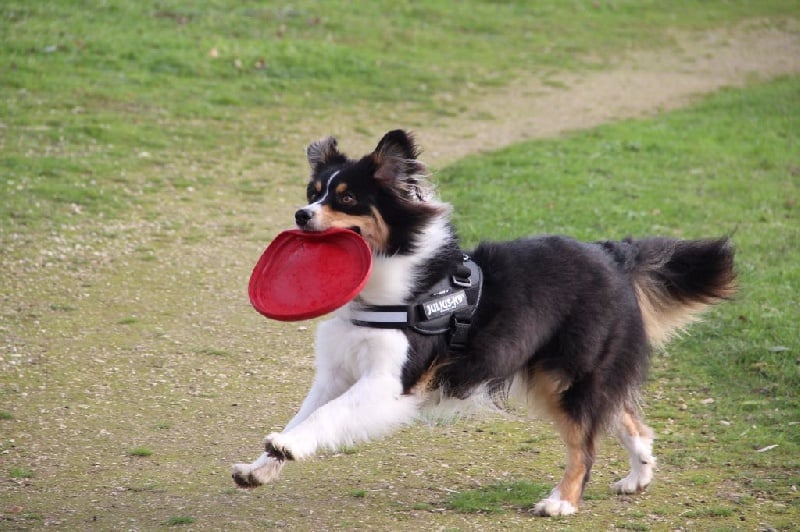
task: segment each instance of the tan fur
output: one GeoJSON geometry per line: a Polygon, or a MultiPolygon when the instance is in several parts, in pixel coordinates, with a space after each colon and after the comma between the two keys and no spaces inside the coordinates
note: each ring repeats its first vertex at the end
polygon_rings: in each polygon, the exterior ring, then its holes
{"type": "Polygon", "coordinates": [[[713,304],[732,295],[735,291],[733,284],[727,287],[721,297],[706,301],[681,302],[675,300],[661,287],[657,285],[655,281],[642,277],[635,280],[634,285],[635,294],[641,311],[646,333],[649,341],[654,347],[662,347],[672,338],[682,332],[688,325],[701,319],[700,314],[713,304]]]}
{"type": "MultiPolygon", "coordinates": [[[[577,432],[571,427],[566,427],[560,426],[559,430],[567,446],[567,462],[565,472],[557,487],[562,499],[568,501],[576,508],[578,508],[587,476],[588,466],[585,459],[586,455],[584,451],[586,444],[582,435],[572,440],[567,441],[564,434],[560,429],[566,429],[567,434],[573,434],[577,432]]],[[[593,442],[588,444],[593,447],[593,442]]]]}
{"type": "Polygon", "coordinates": [[[707,306],[700,303],[685,304],[677,303],[670,299],[668,295],[645,284],[634,283],[634,288],[636,297],[641,311],[647,337],[651,344],[656,347],[660,347],[664,345],[674,336],[679,333],[692,323],[699,320],[698,314],[707,306]]]}
{"type": "Polygon", "coordinates": [[[333,209],[324,204],[317,215],[318,220],[317,224],[320,229],[326,229],[331,227],[342,228],[358,227],[362,236],[370,245],[373,251],[380,252],[385,250],[388,245],[389,229],[386,223],[376,208],[372,207],[372,215],[368,216],[363,215],[359,216],[349,215],[333,209]]]}
{"type": "Polygon", "coordinates": [[[568,388],[568,384],[566,384],[560,379],[543,371],[536,370],[530,378],[527,384],[528,400],[529,407],[533,414],[553,420],[553,413],[560,411],[560,406],[558,401],[559,395],[568,388]]]}
{"type": "Polygon", "coordinates": [[[626,405],[620,415],[619,422],[620,430],[625,432],[630,438],[640,437],[649,438],[653,438],[653,431],[640,420],[639,417],[631,406],[626,405]]]}
{"type": "Polygon", "coordinates": [[[556,376],[540,370],[534,370],[528,386],[531,409],[538,414],[543,415],[554,423],[562,439],[567,447],[567,462],[564,474],[557,487],[563,500],[570,502],[574,507],[578,507],[584,485],[590,465],[586,463],[587,453],[594,455],[594,442],[587,434],[586,428],[575,422],[563,411],[560,401],[560,396],[570,386],[564,380],[556,376]]]}
{"type": "Polygon", "coordinates": [[[424,397],[435,388],[434,383],[434,379],[438,366],[433,363],[409,390],[409,394],[424,397]]]}

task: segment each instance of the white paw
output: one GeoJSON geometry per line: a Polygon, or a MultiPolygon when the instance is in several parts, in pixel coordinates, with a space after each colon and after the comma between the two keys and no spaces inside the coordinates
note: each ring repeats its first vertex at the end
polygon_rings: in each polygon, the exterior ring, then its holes
{"type": "Polygon", "coordinates": [[[628,476],[612,484],[611,488],[614,493],[621,494],[633,494],[644,490],[650,483],[653,476],[652,469],[652,465],[646,464],[646,466],[635,472],[631,472],[628,476]]]}
{"type": "Polygon", "coordinates": [[[533,511],[534,515],[541,516],[564,516],[576,513],[577,509],[574,505],[567,501],[555,498],[546,498],[535,505],[533,511]]]}
{"type": "Polygon", "coordinates": [[[251,464],[240,463],[232,465],[232,477],[237,486],[244,488],[254,488],[266,483],[271,482],[278,478],[285,462],[271,457],[263,457],[251,464]]]}

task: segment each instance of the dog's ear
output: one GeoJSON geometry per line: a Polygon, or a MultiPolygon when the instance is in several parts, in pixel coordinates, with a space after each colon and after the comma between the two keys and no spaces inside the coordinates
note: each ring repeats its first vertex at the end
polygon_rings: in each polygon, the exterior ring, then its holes
{"type": "Polygon", "coordinates": [[[412,134],[402,130],[394,130],[387,133],[378,144],[372,155],[373,160],[377,168],[374,177],[388,185],[395,185],[417,175],[422,175],[426,173],[426,168],[424,164],[416,159],[421,151],[416,145],[412,134]]]}
{"type": "Polygon", "coordinates": [[[345,161],[346,157],[338,151],[337,145],[337,141],[333,136],[321,139],[309,145],[306,150],[308,161],[314,171],[320,166],[336,161],[341,162],[345,161]]]}

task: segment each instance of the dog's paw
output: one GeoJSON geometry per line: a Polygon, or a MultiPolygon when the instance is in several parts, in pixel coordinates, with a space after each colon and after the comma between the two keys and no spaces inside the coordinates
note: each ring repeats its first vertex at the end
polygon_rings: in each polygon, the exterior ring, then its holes
{"type": "Polygon", "coordinates": [[[655,459],[648,454],[635,461],[632,460],[632,470],[627,476],[611,485],[611,489],[614,493],[621,494],[631,494],[643,491],[649,485],[653,478],[655,459]]]}
{"type": "Polygon", "coordinates": [[[232,467],[232,478],[238,487],[248,489],[254,488],[273,481],[278,478],[285,462],[268,456],[266,460],[260,460],[252,464],[234,464],[232,467]]]}
{"type": "Polygon", "coordinates": [[[257,487],[265,483],[254,474],[253,467],[249,464],[240,463],[232,465],[232,478],[238,487],[248,489],[257,487]]]}
{"type": "Polygon", "coordinates": [[[265,439],[264,446],[267,454],[280,460],[299,460],[307,457],[313,454],[313,448],[309,448],[298,439],[284,433],[271,433],[265,439]]]}
{"type": "Polygon", "coordinates": [[[652,471],[646,471],[644,472],[632,472],[626,477],[618,481],[611,485],[612,492],[619,494],[632,494],[640,492],[646,489],[652,479],[652,471]]]}
{"type": "Polygon", "coordinates": [[[537,503],[534,507],[533,512],[535,516],[564,516],[576,513],[577,509],[574,505],[567,501],[556,498],[546,498],[537,503]]]}

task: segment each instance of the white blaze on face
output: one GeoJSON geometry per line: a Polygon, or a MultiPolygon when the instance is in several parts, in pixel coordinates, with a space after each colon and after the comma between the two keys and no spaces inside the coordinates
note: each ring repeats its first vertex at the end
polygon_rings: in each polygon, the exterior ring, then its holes
{"type": "Polygon", "coordinates": [[[339,169],[332,174],[328,180],[325,190],[325,192],[322,197],[321,197],[310,205],[315,205],[319,206],[327,199],[330,194],[331,189],[333,185],[334,178],[340,173],[339,169]]]}
{"type": "Polygon", "coordinates": [[[331,189],[333,186],[333,181],[336,176],[339,175],[340,170],[336,170],[328,180],[328,182],[325,186],[325,192],[317,200],[310,203],[301,209],[312,215],[305,227],[314,231],[320,231],[325,229],[323,220],[321,220],[320,212],[322,209],[322,205],[331,193],[331,189]]]}

